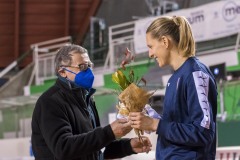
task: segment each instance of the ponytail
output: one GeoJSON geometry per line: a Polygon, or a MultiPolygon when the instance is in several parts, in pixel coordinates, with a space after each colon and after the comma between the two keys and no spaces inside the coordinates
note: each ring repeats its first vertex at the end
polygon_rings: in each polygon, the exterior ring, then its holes
{"type": "Polygon", "coordinates": [[[161,17],[153,21],[147,29],[146,33],[150,33],[153,38],[158,39],[163,36],[169,35],[167,36],[169,36],[174,40],[177,45],[178,50],[184,54],[181,56],[187,57],[194,56],[195,54],[195,43],[190,25],[186,19],[187,18],[185,18],[181,16],[175,16],[171,17],[166,16],[162,17],[161,17]]]}
{"type": "Polygon", "coordinates": [[[178,17],[174,16],[173,19],[174,23],[179,27],[179,37],[178,48],[184,55],[182,56],[186,57],[193,56],[195,55],[195,43],[192,32],[190,25],[186,19],[187,18],[185,18],[181,16],[178,17]]]}

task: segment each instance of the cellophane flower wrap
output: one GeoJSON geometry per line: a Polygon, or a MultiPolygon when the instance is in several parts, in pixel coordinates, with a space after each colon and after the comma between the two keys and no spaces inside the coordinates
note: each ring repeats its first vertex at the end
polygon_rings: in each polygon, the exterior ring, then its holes
{"type": "MultiPolygon", "coordinates": [[[[131,112],[142,112],[145,106],[148,102],[153,93],[151,93],[147,91],[140,87],[139,86],[140,82],[143,82],[146,86],[146,82],[142,77],[139,81],[138,77],[135,77],[134,70],[130,68],[127,76],[119,69],[114,73],[112,75],[112,80],[120,87],[119,90],[118,97],[120,102],[117,106],[119,114],[123,116],[123,117],[127,117],[130,111],[131,112]]],[[[133,61],[134,57],[131,53],[131,51],[127,49],[126,50],[125,55],[125,59],[123,60],[121,64],[121,68],[122,70],[126,70],[125,64],[129,64],[133,61]]],[[[142,143],[142,139],[141,135],[143,135],[143,131],[142,130],[134,129],[135,132],[139,138],[142,143]]]]}

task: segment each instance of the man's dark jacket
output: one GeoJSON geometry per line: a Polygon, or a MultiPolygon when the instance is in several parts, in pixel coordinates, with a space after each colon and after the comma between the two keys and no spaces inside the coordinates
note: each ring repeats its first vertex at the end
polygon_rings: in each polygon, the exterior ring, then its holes
{"type": "Polygon", "coordinates": [[[37,102],[33,113],[32,122],[32,135],[31,139],[32,143],[33,151],[36,160],[98,160],[100,150],[105,147],[104,158],[120,158],[128,155],[133,154],[129,139],[116,140],[110,125],[104,127],[100,127],[100,123],[95,104],[91,96],[93,93],[89,92],[79,87],[72,87],[75,85],[68,81],[60,79],[57,79],[56,84],[41,95],[37,102]],[[94,115],[95,119],[96,128],[94,128],[94,123],[89,115],[89,106],[94,115]]]}

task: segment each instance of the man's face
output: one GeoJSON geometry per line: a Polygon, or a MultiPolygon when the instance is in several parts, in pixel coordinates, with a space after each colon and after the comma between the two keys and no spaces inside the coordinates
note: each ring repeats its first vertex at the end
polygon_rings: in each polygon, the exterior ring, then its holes
{"type": "Polygon", "coordinates": [[[75,73],[71,73],[72,72],[66,71],[66,70],[62,70],[60,73],[61,76],[70,79],[71,81],[74,81],[75,77],[77,73],[79,73],[80,72],[80,68],[79,67],[80,65],[82,65],[82,64],[88,64],[90,61],[88,54],[86,53],[85,54],[79,54],[79,53],[71,53],[72,56],[72,64],[70,64],[69,66],[63,67],[66,68],[66,69],[71,71],[75,73]],[[76,74],[73,74],[76,73],[76,74]]]}

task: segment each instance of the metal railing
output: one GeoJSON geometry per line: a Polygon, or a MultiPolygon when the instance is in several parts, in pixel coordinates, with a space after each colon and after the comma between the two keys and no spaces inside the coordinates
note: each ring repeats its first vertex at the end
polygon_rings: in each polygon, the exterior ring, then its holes
{"type": "Polygon", "coordinates": [[[35,84],[38,85],[43,84],[44,81],[56,78],[54,67],[54,61],[56,53],[56,50],[63,46],[64,45],[71,42],[72,40],[70,36],[66,36],[68,37],[64,37],[47,41],[42,42],[33,44],[32,43],[31,47],[33,50],[33,60],[35,64],[32,74],[32,75],[28,84],[31,84],[33,80],[33,79],[35,75],[35,84]]]}
{"type": "Polygon", "coordinates": [[[131,22],[125,23],[109,27],[109,50],[105,61],[104,68],[105,69],[109,69],[112,71],[114,70],[117,65],[117,60],[121,58],[122,55],[118,54],[119,53],[124,53],[124,51],[126,48],[127,46],[130,50],[134,50],[134,46],[133,39],[134,28],[135,22],[133,21],[131,22]]]}
{"type": "MultiPolygon", "coordinates": [[[[112,72],[117,66],[117,60],[121,59],[121,55],[117,55],[120,53],[123,53],[127,46],[131,51],[134,51],[134,32],[135,22],[137,21],[132,21],[130,22],[124,23],[112,26],[109,27],[109,48],[107,56],[104,65],[105,70],[106,69],[110,69],[112,72]]],[[[235,44],[231,44],[231,46],[227,46],[218,48],[212,48],[207,50],[201,51],[202,47],[198,48],[197,55],[200,56],[218,53],[221,52],[234,51],[237,53],[240,47],[239,45],[240,39],[240,31],[237,36],[236,42],[235,44]]],[[[137,55],[140,56],[146,53],[145,51],[144,53],[141,53],[137,55]]],[[[219,46],[214,46],[217,47],[219,46]]]]}

